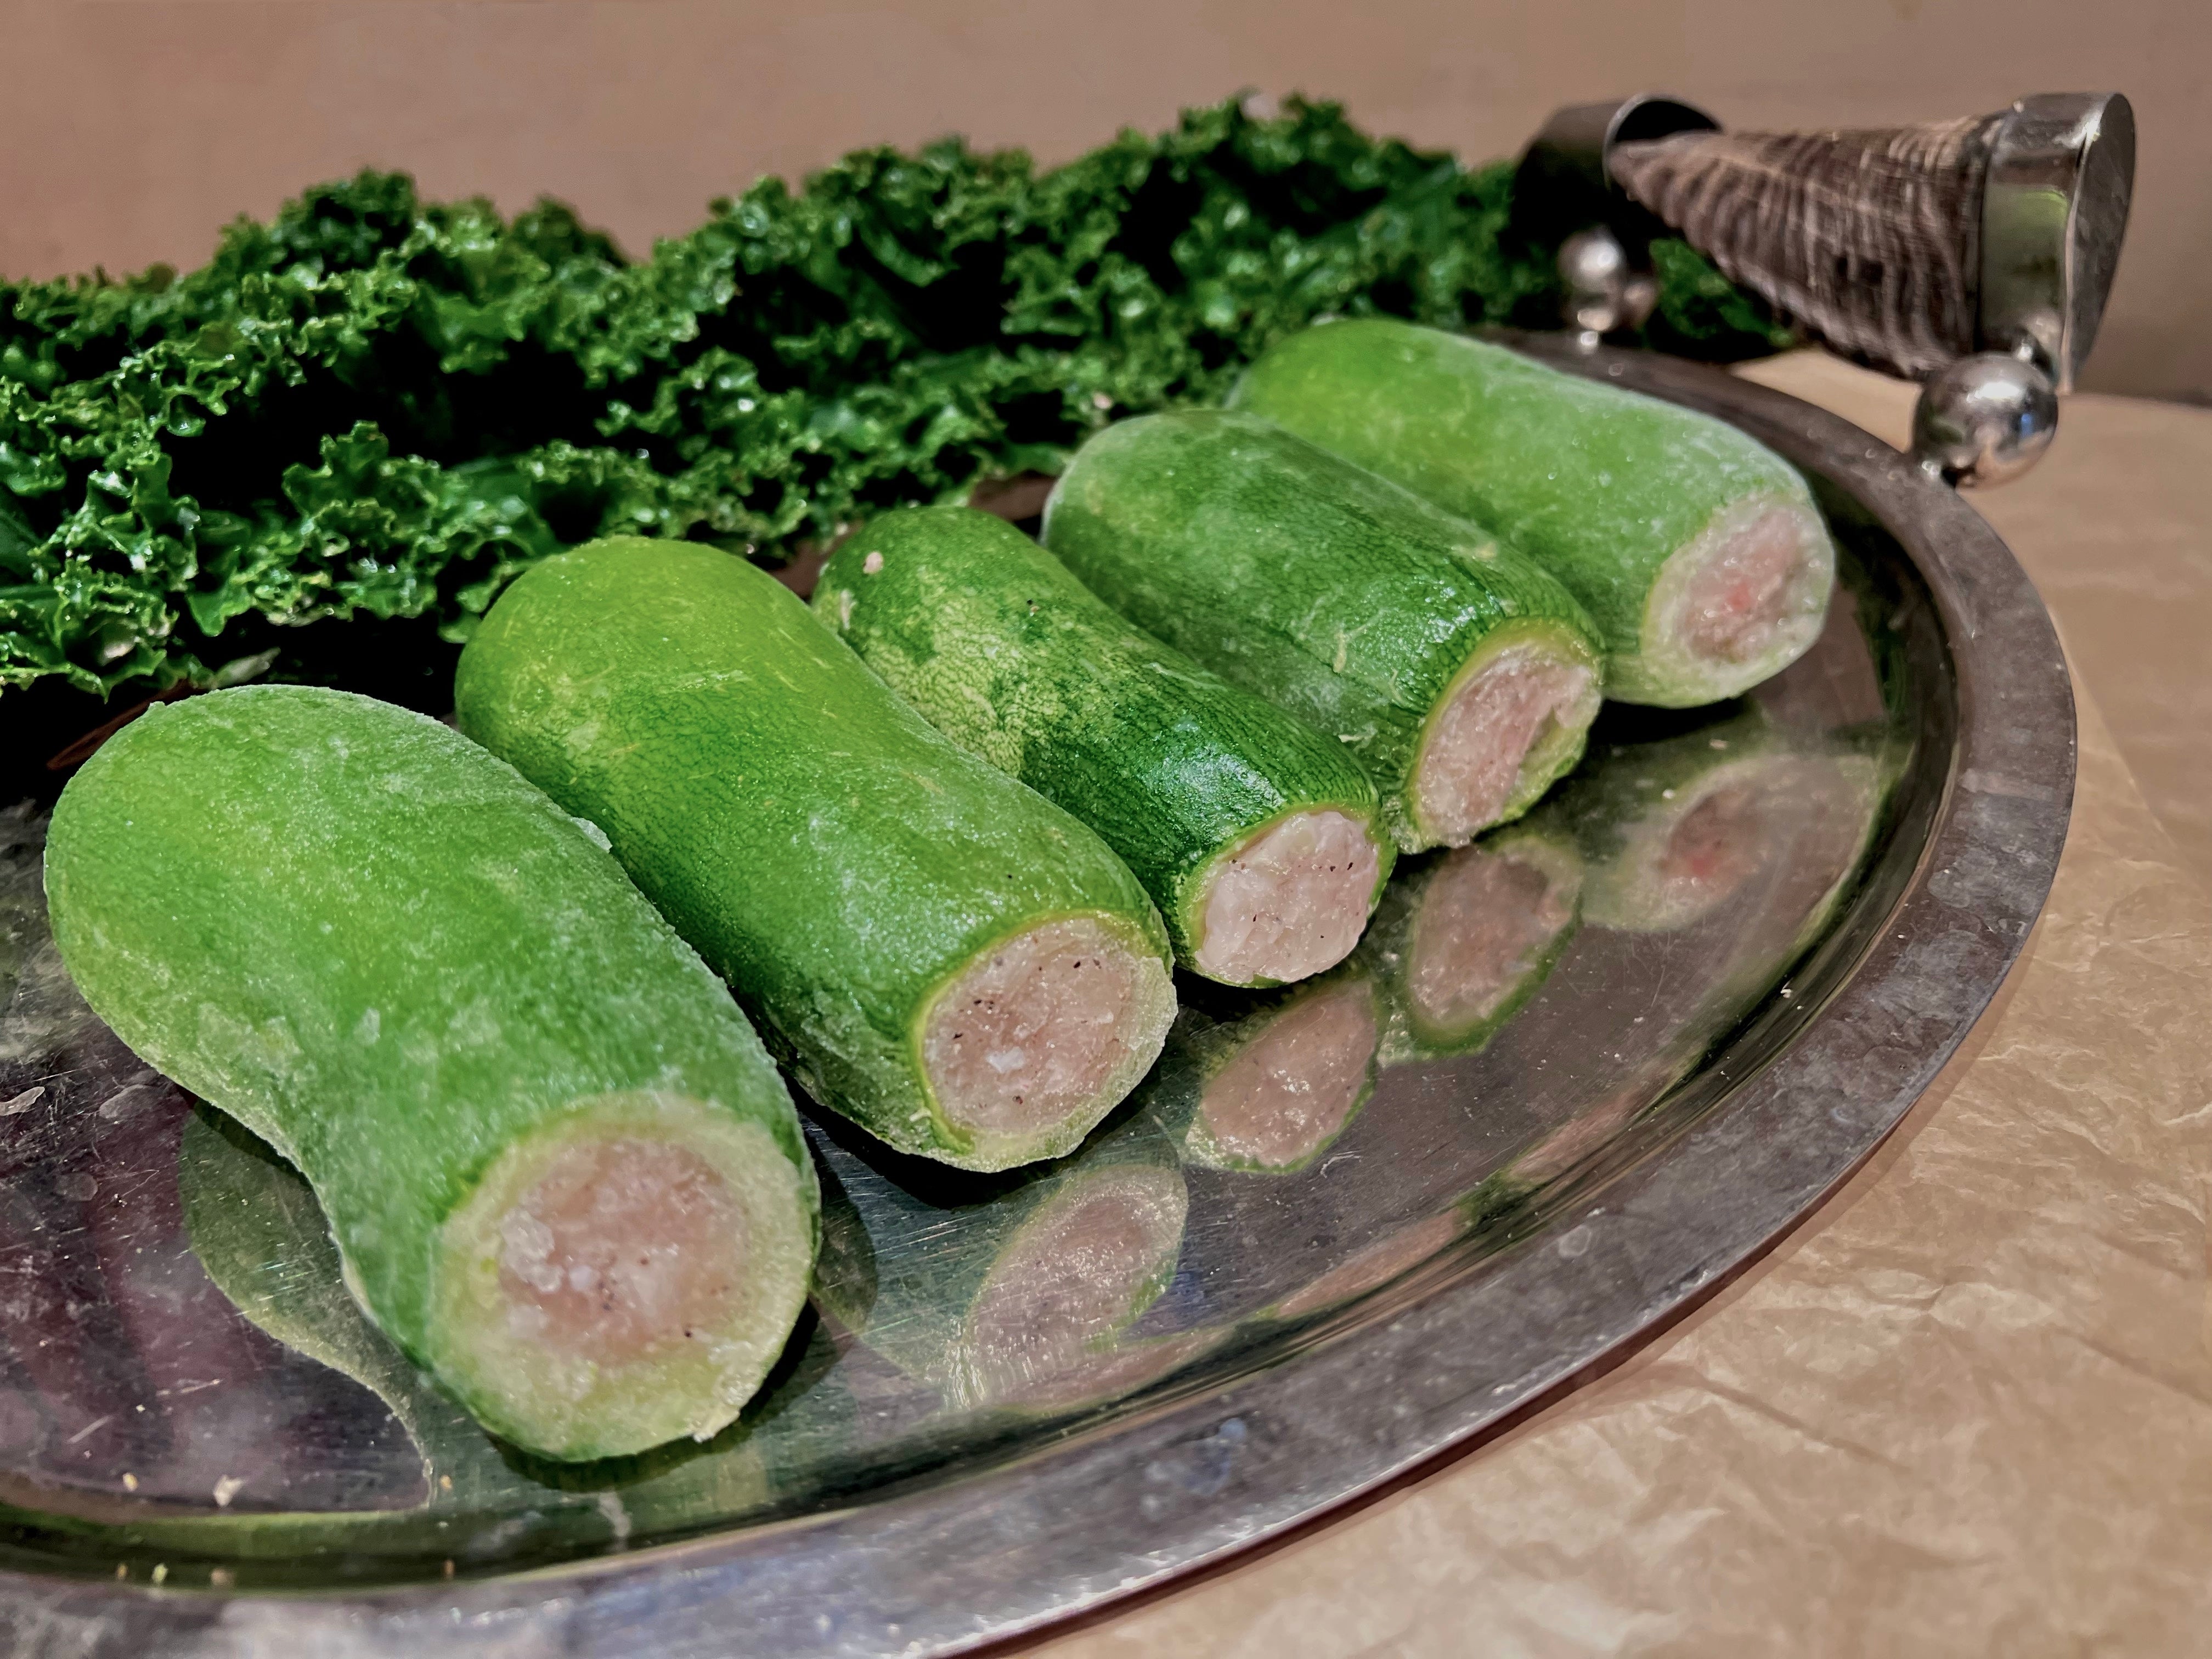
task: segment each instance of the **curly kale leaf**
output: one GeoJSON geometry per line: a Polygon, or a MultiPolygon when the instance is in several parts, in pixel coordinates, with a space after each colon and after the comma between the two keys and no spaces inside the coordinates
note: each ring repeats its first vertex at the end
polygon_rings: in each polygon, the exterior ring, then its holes
{"type": "MultiPolygon", "coordinates": [[[[982,477],[1050,469],[1109,417],[1219,398],[1243,365],[1281,337],[1328,314],[1389,313],[1444,326],[1557,315],[1550,251],[1519,246],[1508,229],[1510,167],[1475,168],[1361,133],[1333,106],[1297,104],[1261,120],[1234,103],[1194,112],[1158,137],[1128,132],[1069,165],[1039,173],[1020,152],[977,154],[958,141],[854,154],[793,190],[769,179],[636,263],[550,202],[507,221],[484,201],[426,204],[403,176],[370,173],[308,191],[266,225],[239,221],[200,270],[0,287],[0,688],[57,675],[89,692],[211,679],[227,625],[291,626],[337,617],[427,617],[459,639],[514,574],[561,546],[616,530],[710,540],[765,557],[888,505],[956,495],[982,477]]],[[[1680,245],[1664,254],[1655,331],[1712,356],[1769,349],[1777,336],[1765,315],[1680,245]]]]}
{"type": "Polygon", "coordinates": [[[1759,299],[1733,285],[1704,255],[1680,239],[1664,238],[1653,241],[1650,252],[1659,283],[1659,301],[1643,331],[1644,343],[1652,348],[1684,356],[1723,361],[1786,349],[1797,342],[1796,331],[1778,320],[1759,299]]]}

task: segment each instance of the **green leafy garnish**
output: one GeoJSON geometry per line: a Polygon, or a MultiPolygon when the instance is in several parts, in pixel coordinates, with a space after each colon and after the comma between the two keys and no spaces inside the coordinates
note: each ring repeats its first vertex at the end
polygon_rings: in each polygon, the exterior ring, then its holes
{"type": "MultiPolygon", "coordinates": [[[[513,574],[563,544],[619,532],[706,539],[768,560],[884,507],[955,496],[981,477],[1050,469],[1109,418],[1221,398],[1243,365],[1281,336],[1330,314],[1387,313],[1444,326],[1557,320],[1553,257],[1509,231],[1510,164],[1477,168],[1359,132],[1334,105],[1296,103],[1265,119],[1230,101],[1153,138],[1130,132],[1068,165],[1040,173],[1021,152],[975,153],[959,141],[854,154],[793,190],[770,178],[636,263],[550,201],[508,221],[487,203],[424,204],[404,176],[373,173],[309,191],[267,225],[238,222],[203,270],[0,286],[0,689],[58,676],[87,693],[204,682],[240,649],[217,639],[239,617],[288,627],[334,617],[429,617],[459,640],[513,574]]],[[[1663,244],[1656,329],[1672,347],[1722,357],[1772,349],[1772,320],[1685,247],[1663,244]]]]}

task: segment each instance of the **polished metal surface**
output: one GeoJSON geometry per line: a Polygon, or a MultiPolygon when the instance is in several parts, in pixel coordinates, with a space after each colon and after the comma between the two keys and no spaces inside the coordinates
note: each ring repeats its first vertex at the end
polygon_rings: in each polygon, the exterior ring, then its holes
{"type": "Polygon", "coordinates": [[[1705,112],[1689,103],[1661,94],[1645,93],[1566,106],[1554,112],[1525,151],[1521,165],[1533,183],[1555,185],[1570,176],[1582,190],[1595,194],[1618,193],[1619,186],[1607,166],[1613,147],[1620,143],[1651,140],[1684,131],[1719,131],[1719,124],[1705,112]]]}
{"type": "Polygon", "coordinates": [[[2094,341],[2116,269],[2131,202],[2136,137],[2131,105],[2119,94],[2043,94],[2018,100],[1999,122],[1990,147],[1980,222],[1979,342],[1985,349],[2019,355],[2042,368],[2061,392],[2069,392],[2094,341]]]}
{"type": "MultiPolygon", "coordinates": [[[[1619,143],[1653,140],[1684,131],[1718,131],[1718,122],[1697,106],[1665,95],[1646,93],[1562,107],[1553,112],[1524,150],[1516,167],[1512,210],[1517,228],[1539,243],[1555,244],[1593,227],[1603,227],[1623,247],[1631,270],[1647,267],[1647,245],[1653,237],[1668,234],[1663,222],[1627,195],[1609,169],[1609,158],[1619,143]]],[[[1579,327],[1570,312],[1568,326],[1579,327]]]]}
{"type": "Polygon", "coordinates": [[[1610,228],[1601,225],[1574,233],[1561,242],[1555,263],[1567,295],[1562,307],[1565,322],[1584,349],[1597,344],[1604,335],[1619,329],[1641,326],[1656,306],[1658,291],[1656,279],[1648,272],[1633,271],[1626,249],[1610,228]]]}
{"type": "Polygon", "coordinates": [[[1516,208],[1529,234],[1562,238],[1563,320],[1583,343],[1634,319],[1623,295],[1650,238],[1664,231],[1684,238],[1735,281],[1834,351],[1895,375],[1924,380],[1915,450],[1954,483],[1992,485],[2024,473],[2047,447],[2057,418],[2054,393],[2068,392],[2093,346],[2120,255],[2131,198],[2136,148],[2132,108],[2123,94],[2036,94],[1988,116],[1865,131],[1725,133],[1701,112],[1657,98],[1572,106],[1556,112],[1524,155],[1516,183],[1529,205],[1516,208]]]}
{"type": "Polygon", "coordinates": [[[1319,983],[1262,997],[1195,988],[1160,1069],[1079,1155],[1046,1170],[981,1181],[895,1158],[826,1119],[811,1126],[825,1186],[825,1242],[815,1305],[763,1396],[718,1439],[605,1466],[545,1466],[487,1440],[359,1322],[297,1177],[131,1056],[76,1000],[43,932],[35,809],[0,820],[0,1646],[34,1656],[945,1654],[1013,1636],[1220,1559],[1460,1445],[1711,1288],[1804,1214],[1892,1129],[1995,993],[2043,902],[2063,840],[2073,777],[2073,712],[2058,645],[2033,592],[1994,534],[1954,493],[1847,422],[1708,369],[1551,340],[1521,342],[1579,371],[1725,415],[1808,471],[1839,535],[1846,582],[1814,653],[1743,702],[1686,714],[1609,710],[1586,765],[1528,821],[1466,853],[1407,861],[1358,955],[1319,983]]]}
{"type": "Polygon", "coordinates": [[[2055,436],[2059,411],[2057,393],[2048,376],[2034,362],[1993,351],[1960,359],[1929,377],[1915,405],[1911,453],[1933,476],[1960,487],[1985,487],[2008,482],[2033,466],[2055,436]]]}
{"type": "Polygon", "coordinates": [[[1989,145],[1978,228],[1979,248],[1976,335],[1981,350],[1928,375],[1915,409],[1913,452],[1932,472],[1957,485],[1984,487],[2008,482],[2032,468],[2056,436],[2059,393],[2069,391],[2092,348],[2115,273],[2130,205],[2135,157],[2132,106],[2118,94],[2044,94],[2020,100],[1996,121],[1989,145]]]}

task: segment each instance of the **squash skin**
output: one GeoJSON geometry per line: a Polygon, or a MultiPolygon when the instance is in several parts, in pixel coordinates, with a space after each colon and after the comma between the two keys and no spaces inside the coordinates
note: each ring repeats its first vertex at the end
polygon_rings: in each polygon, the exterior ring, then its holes
{"type": "Polygon", "coordinates": [[[582,828],[507,766],[435,720],[349,693],[270,685],[222,691],[156,708],[110,738],[63,791],[50,830],[46,877],[57,945],[84,997],[137,1054],[267,1140],[305,1176],[327,1215],[351,1291],[378,1325],[490,1428],[549,1456],[595,1458],[720,1425],[744,1401],[700,1400],[654,1430],[584,1423],[557,1432],[465,1365],[469,1334],[441,1322],[441,1247],[453,1220],[504,1152],[577,1121],[611,1097],[683,1100],[683,1114],[746,1137],[788,1198],[788,1248],[757,1263],[769,1289],[757,1388],[802,1309],[819,1225],[817,1184],[787,1087],[727,992],[582,828]]]}
{"type": "MultiPolygon", "coordinates": [[[[1601,665],[1595,635],[1582,608],[1555,580],[1495,537],[1256,416],[1228,411],[1189,410],[1133,419],[1106,428],[1081,449],[1055,487],[1046,510],[1043,542],[1083,584],[1139,627],[1344,743],[1377,783],[1385,821],[1402,851],[1417,852],[1448,838],[1423,822],[1413,799],[1415,774],[1433,716],[1446,705],[1462,673],[1478,669],[1488,654],[1522,645],[1595,676],[1601,665]]],[[[1565,733],[1492,822],[1516,817],[1579,758],[1594,695],[1579,727],[1565,733]]]]}
{"type": "Polygon", "coordinates": [[[773,577],[742,560],[695,544],[613,537],[535,566],[505,592],[464,652],[455,688],[460,726],[604,833],[631,877],[734,991],[800,1082],[818,1099],[899,1150],[969,1169],[998,1170],[1068,1152],[1149,1066],[1172,1012],[1168,939],[1156,909],[1127,866],[1081,823],[935,732],[773,577]],[[1030,927],[1066,917],[1092,917],[1158,969],[1158,994],[1167,999],[1150,1052],[1081,1112],[1019,1139],[979,1137],[945,1116],[923,1070],[921,1040],[935,997],[977,957],[1030,927]]]}
{"type": "Polygon", "coordinates": [[[1369,910],[1388,881],[1396,849],[1379,824],[1376,786],[1342,745],[1140,631],[1088,591],[1051,555],[1004,520],[963,507],[898,510],[870,522],[840,546],[824,568],[813,602],[816,612],[938,729],[1084,820],[1122,856],[1159,906],[1182,965],[1195,971],[1209,882],[1220,859],[1295,811],[1332,809],[1368,825],[1379,862],[1369,910]]]}
{"type": "Polygon", "coordinates": [[[1245,370],[1230,405],[1263,417],[1513,541],[1572,592],[1598,626],[1607,651],[1607,695],[1618,700],[1668,707],[1693,707],[1737,696],[1784,668],[1817,638],[1832,583],[1835,549],[1802,477],[1778,455],[1725,422],[1638,393],[1566,374],[1489,343],[1388,319],[1359,319],[1312,327],[1280,342],[1245,370]],[[1729,515],[1763,505],[1788,515],[1822,581],[1802,595],[1794,647],[1742,664],[1687,662],[1657,635],[1666,562],[1729,515]]]}

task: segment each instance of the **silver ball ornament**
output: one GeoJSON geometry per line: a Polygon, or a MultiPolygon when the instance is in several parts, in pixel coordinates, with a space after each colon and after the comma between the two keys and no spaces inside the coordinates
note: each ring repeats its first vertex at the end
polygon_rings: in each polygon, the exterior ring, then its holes
{"type": "Polygon", "coordinates": [[[2039,460],[2055,434],[2058,414],[2057,397],[2050,377],[2037,365],[2010,354],[1986,353],[1955,361],[1926,380],[1914,411],[1912,453],[1929,471],[1960,487],[1996,485],[2021,475],[2039,460]]]}
{"type": "Polygon", "coordinates": [[[1628,276],[1628,259],[1623,246],[1609,228],[1598,225],[1568,236],[1560,245],[1557,258],[1559,275],[1571,291],[1602,292],[1620,286],[1628,276]]]}
{"type": "Polygon", "coordinates": [[[1563,308],[1567,325],[1582,331],[1591,344],[1596,337],[1622,325],[1631,276],[1626,249],[1610,229],[1599,226],[1574,234],[1560,243],[1556,264],[1567,294],[1563,308]]]}

